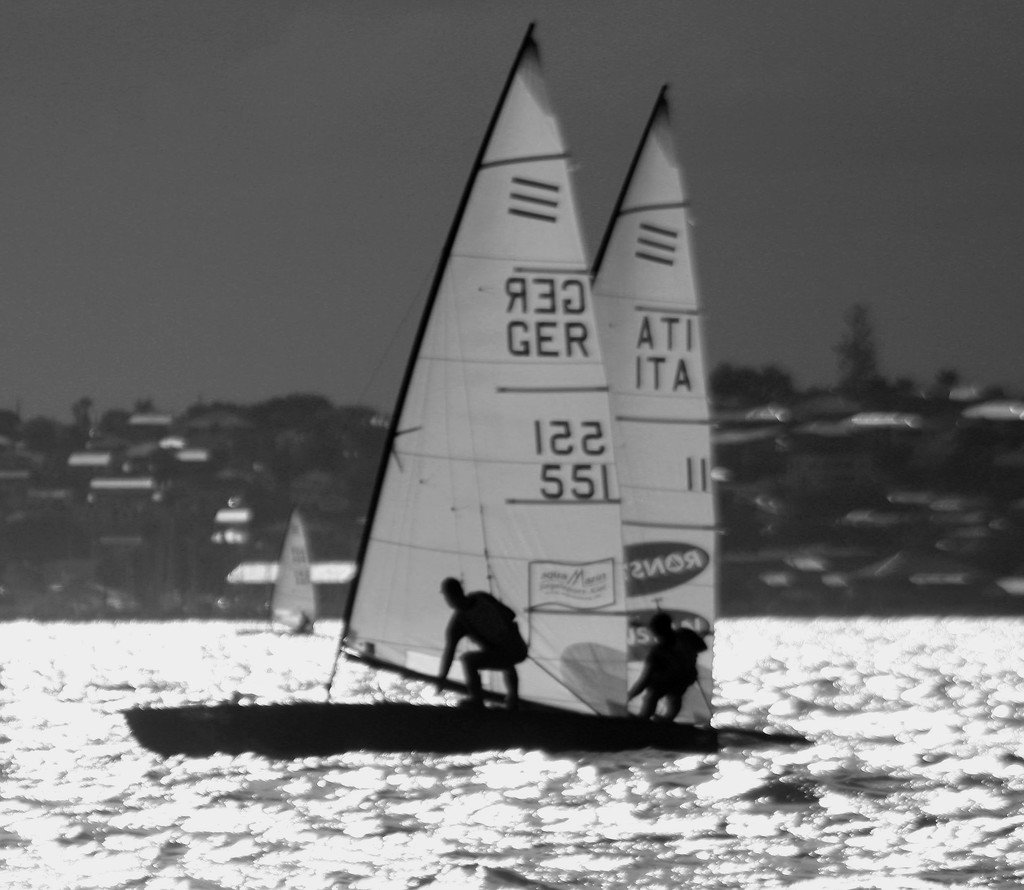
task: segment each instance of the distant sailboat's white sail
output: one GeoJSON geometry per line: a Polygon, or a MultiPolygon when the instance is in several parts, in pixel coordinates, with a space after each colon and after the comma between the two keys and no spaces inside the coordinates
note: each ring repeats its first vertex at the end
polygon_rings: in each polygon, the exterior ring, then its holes
{"type": "MultiPolygon", "coordinates": [[[[630,677],[639,671],[648,642],[646,624],[658,608],[671,613],[677,623],[704,634],[714,624],[716,607],[716,521],[711,479],[711,453],[707,385],[700,312],[690,251],[684,184],[669,125],[664,94],[655,106],[595,268],[594,295],[611,395],[625,549],[627,608],[630,613],[630,677]]],[[[679,719],[691,721],[710,718],[711,644],[699,662],[700,687],[690,687],[679,719]]]]}
{"type": "Polygon", "coordinates": [[[290,519],[281,554],[271,602],[272,618],[294,629],[310,627],[316,618],[316,591],[311,579],[309,547],[305,526],[298,512],[294,511],[290,519]]]}
{"type": "Polygon", "coordinates": [[[535,48],[527,35],[484,143],[439,273],[394,426],[392,442],[351,601],[346,648],[421,674],[436,674],[450,611],[437,589],[444,576],[459,577],[468,591],[489,590],[517,612],[531,654],[520,667],[520,698],[574,710],[623,714],[626,686],[620,517],[613,459],[607,386],[591,304],[590,281],[576,210],[566,148],[543,83],[535,48]]]}

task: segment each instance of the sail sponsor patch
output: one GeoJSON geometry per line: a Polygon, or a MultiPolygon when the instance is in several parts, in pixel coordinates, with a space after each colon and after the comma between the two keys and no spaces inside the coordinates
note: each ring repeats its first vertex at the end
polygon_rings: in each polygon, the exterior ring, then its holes
{"type": "Polygon", "coordinates": [[[530,563],[530,607],[534,609],[550,607],[589,610],[610,606],[615,603],[614,560],[610,559],[582,564],[546,561],[530,563]]]}
{"type": "Polygon", "coordinates": [[[626,566],[627,595],[636,596],[653,594],[684,584],[702,573],[710,562],[709,554],[699,546],[678,542],[644,542],[627,546],[625,550],[626,566]]]}

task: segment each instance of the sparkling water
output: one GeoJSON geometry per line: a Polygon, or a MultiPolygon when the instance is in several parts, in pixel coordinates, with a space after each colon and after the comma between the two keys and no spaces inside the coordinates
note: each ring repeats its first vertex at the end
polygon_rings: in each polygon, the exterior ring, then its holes
{"type": "MultiPolygon", "coordinates": [[[[321,699],[336,642],[337,624],[321,626],[313,637],[279,636],[263,625],[216,622],[49,624],[18,622],[0,625],[0,886],[36,890],[115,888],[166,890],[378,888],[825,888],[1017,888],[1024,883],[1024,619],[919,619],[888,620],[730,620],[719,623],[716,636],[717,724],[772,725],[813,737],[808,747],[728,748],[710,756],[643,751],[605,755],[553,756],[521,751],[452,756],[354,754],[286,762],[247,756],[163,760],[136,746],[119,711],[134,705],[216,701],[239,693],[266,701],[321,699]]],[[[437,698],[427,686],[343,664],[334,697],[349,700],[437,698]]]]}

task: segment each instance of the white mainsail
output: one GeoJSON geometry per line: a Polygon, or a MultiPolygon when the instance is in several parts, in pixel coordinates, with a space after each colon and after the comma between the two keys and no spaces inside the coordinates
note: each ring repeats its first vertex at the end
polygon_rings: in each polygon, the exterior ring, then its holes
{"type": "Polygon", "coordinates": [[[626,676],[621,524],[614,467],[607,386],[591,304],[590,281],[570,177],[569,158],[542,79],[536,49],[528,33],[517,58],[475,168],[438,275],[393,426],[392,439],[352,595],[345,647],[395,666],[428,675],[436,674],[450,611],[437,590],[444,576],[459,577],[468,591],[487,589],[517,612],[530,656],[519,668],[521,699],[569,709],[607,714],[624,714],[626,676]]]}
{"type": "Polygon", "coordinates": [[[294,629],[308,629],[316,619],[317,608],[315,587],[312,581],[308,538],[305,526],[297,509],[291,515],[279,561],[277,574],[271,600],[271,614],[273,619],[294,629]]]}
{"type": "MultiPolygon", "coordinates": [[[[711,453],[708,396],[700,310],[688,236],[687,202],[682,172],[675,150],[663,90],[651,116],[595,267],[593,292],[609,383],[625,547],[626,601],[630,617],[629,675],[639,672],[649,640],[645,627],[658,608],[672,614],[675,623],[705,634],[714,625],[716,606],[716,521],[711,479],[711,453]]],[[[689,722],[710,719],[711,644],[698,663],[699,684],[688,691],[679,719],[689,722]]]]}

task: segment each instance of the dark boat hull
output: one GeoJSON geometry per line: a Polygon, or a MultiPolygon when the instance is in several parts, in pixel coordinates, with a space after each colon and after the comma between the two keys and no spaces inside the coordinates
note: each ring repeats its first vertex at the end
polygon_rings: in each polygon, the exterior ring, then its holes
{"type": "Polygon", "coordinates": [[[353,751],[455,753],[522,748],[550,752],[584,751],[597,752],[649,748],[686,752],[710,752],[729,742],[791,743],[805,741],[799,737],[742,730],[717,730],[713,728],[548,711],[485,709],[391,703],[360,704],[304,703],[253,705],[227,703],[173,708],[136,708],[124,711],[128,726],[140,745],[163,756],[253,753],[281,759],[331,755],[353,751]]]}

